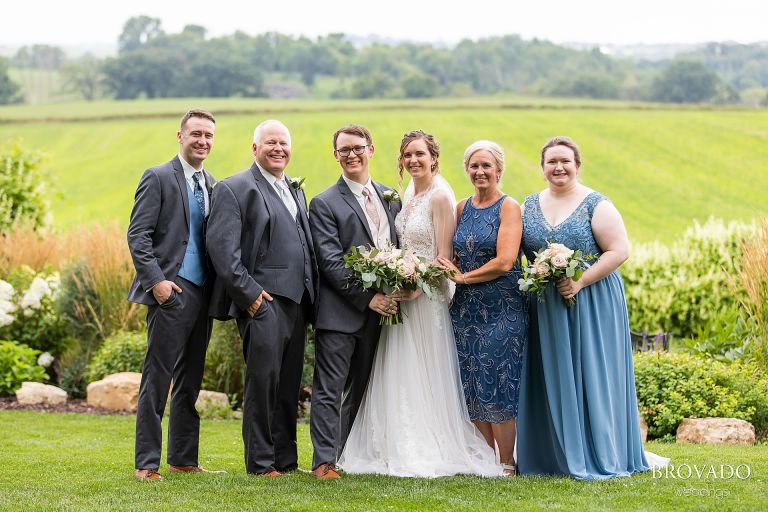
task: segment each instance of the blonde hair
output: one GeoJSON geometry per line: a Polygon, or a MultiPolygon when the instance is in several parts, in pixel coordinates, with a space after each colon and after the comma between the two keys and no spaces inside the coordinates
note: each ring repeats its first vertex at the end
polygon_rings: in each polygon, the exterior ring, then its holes
{"type": "Polygon", "coordinates": [[[490,140],[479,140],[469,145],[464,153],[463,160],[463,166],[465,171],[467,170],[469,161],[473,154],[479,151],[484,150],[488,151],[494,159],[501,173],[503,173],[505,168],[505,157],[504,152],[500,145],[490,140]]]}

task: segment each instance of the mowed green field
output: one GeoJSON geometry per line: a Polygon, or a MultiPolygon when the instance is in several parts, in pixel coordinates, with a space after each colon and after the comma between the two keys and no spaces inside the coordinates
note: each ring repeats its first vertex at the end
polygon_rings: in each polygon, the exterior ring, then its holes
{"type": "Polygon", "coordinates": [[[552,135],[567,134],[579,142],[583,153],[582,182],[609,196],[623,214],[633,241],[674,240],[696,219],[703,220],[712,215],[728,219],[750,219],[768,215],[768,111],[670,109],[620,103],[564,102],[493,98],[460,100],[350,102],[242,100],[187,100],[110,102],[0,108],[0,141],[21,136],[29,146],[44,150],[49,156],[47,168],[54,179],[56,193],[52,197],[56,226],[67,227],[86,222],[115,220],[127,224],[136,184],[144,168],[169,160],[178,151],[175,134],[180,113],[192,107],[210,108],[218,117],[215,147],[205,166],[221,179],[251,165],[250,145],[253,127],[265,118],[279,118],[292,130],[294,152],[288,174],[307,176],[306,188],[310,197],[336,182],[340,171],[332,156],[331,135],[341,125],[351,122],[364,124],[373,131],[376,153],[371,165],[374,178],[392,186],[397,183],[396,158],[400,139],[407,130],[419,128],[435,134],[442,144],[441,170],[461,198],[472,191],[462,169],[462,151],[474,140],[485,138],[499,142],[507,153],[507,169],[502,183],[504,191],[519,200],[545,187],[539,168],[539,148],[552,135]]]}

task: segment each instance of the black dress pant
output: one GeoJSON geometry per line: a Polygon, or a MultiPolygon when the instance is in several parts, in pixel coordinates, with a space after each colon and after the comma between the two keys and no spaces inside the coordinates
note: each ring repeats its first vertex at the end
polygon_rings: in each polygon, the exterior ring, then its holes
{"type": "MultiPolygon", "coordinates": [[[[290,471],[298,468],[298,459],[296,435],[298,404],[306,339],[306,307],[280,296],[273,296],[273,301],[264,300],[254,317],[237,318],[238,327],[243,340],[243,348],[246,368],[243,403],[243,421],[242,430],[246,471],[251,474],[260,474],[275,470],[282,472],[290,471]]],[[[303,302],[309,302],[306,294],[303,302]]]]}
{"type": "Polygon", "coordinates": [[[345,333],[327,330],[317,330],[315,334],[315,367],[311,405],[310,430],[314,450],[313,457],[313,469],[322,464],[335,464],[340,456],[362,401],[369,380],[380,333],[379,316],[371,311],[361,329],[353,333],[345,333]]]}
{"type": "Polygon", "coordinates": [[[212,323],[208,315],[208,288],[199,286],[178,277],[176,281],[183,293],[174,292],[164,304],[148,306],[147,320],[148,334],[148,350],[144,362],[139,393],[136,421],[135,465],[137,469],[158,469],[161,457],[162,433],[161,423],[170,387],[173,381],[169,419],[167,463],[173,465],[198,465],[199,430],[200,418],[195,406],[201,387],[205,363],[205,356],[211,333],[212,323]]]}

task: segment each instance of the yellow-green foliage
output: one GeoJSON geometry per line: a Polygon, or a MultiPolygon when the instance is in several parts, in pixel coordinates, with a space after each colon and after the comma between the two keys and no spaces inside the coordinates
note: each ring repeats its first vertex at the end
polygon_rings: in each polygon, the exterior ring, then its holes
{"type": "Polygon", "coordinates": [[[683,418],[732,417],[751,422],[759,435],[764,435],[768,426],[768,379],[756,365],[737,362],[728,364],[691,355],[676,353],[647,352],[634,355],[637,394],[640,411],[647,422],[649,436],[655,438],[672,437],[683,418]]]}
{"type": "Polygon", "coordinates": [[[217,116],[216,141],[206,167],[221,179],[248,167],[252,161],[250,146],[254,126],[266,118],[280,118],[292,130],[293,154],[288,174],[306,176],[306,191],[310,198],[335,182],[341,172],[332,155],[331,134],[339,127],[352,121],[368,126],[373,133],[376,152],[370,165],[374,178],[391,186],[397,183],[395,160],[402,134],[417,127],[435,134],[441,143],[441,171],[454,187],[458,198],[466,197],[472,189],[461,167],[463,149],[481,137],[499,142],[506,151],[507,168],[501,184],[504,191],[520,201],[528,194],[545,188],[539,166],[539,149],[550,136],[567,133],[581,145],[583,156],[582,181],[611,198],[624,217],[633,241],[672,240],[696,219],[707,219],[711,214],[728,219],[751,219],[765,209],[765,192],[768,188],[768,176],[756,162],[768,161],[768,111],[711,111],[655,109],[645,104],[644,110],[624,104],[589,102],[580,103],[533,100],[490,98],[467,100],[344,102],[198,99],[77,104],[0,108],[0,140],[22,135],[29,145],[46,151],[50,156],[50,169],[61,196],[53,196],[55,224],[68,227],[84,221],[116,219],[126,226],[138,178],[146,168],[168,160],[179,151],[175,135],[181,114],[189,107],[210,108],[217,116]],[[29,122],[21,119],[59,119],[59,121],[29,122]]]}
{"type": "Polygon", "coordinates": [[[119,331],[105,340],[104,340],[88,366],[88,380],[92,382],[103,378],[111,374],[121,372],[141,372],[144,359],[147,349],[147,343],[146,332],[131,332],[119,331]]]}
{"type": "Polygon", "coordinates": [[[625,283],[631,328],[636,331],[669,332],[678,337],[690,337],[707,324],[726,314],[739,308],[738,296],[729,285],[729,276],[735,277],[737,269],[740,269],[741,241],[754,235],[757,228],[755,223],[724,222],[720,220],[711,219],[704,224],[695,223],[670,247],[659,243],[639,244],[633,247],[631,258],[621,269],[625,283]]]}

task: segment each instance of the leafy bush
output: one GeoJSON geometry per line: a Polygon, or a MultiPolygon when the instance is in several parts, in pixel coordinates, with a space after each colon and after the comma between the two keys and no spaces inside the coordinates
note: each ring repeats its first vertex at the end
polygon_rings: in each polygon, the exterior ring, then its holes
{"type": "Polygon", "coordinates": [[[741,268],[742,241],[753,236],[756,230],[756,225],[733,222],[726,224],[720,220],[711,219],[703,225],[697,223],[686,231],[680,240],[669,247],[657,243],[639,245],[633,248],[631,258],[621,270],[626,286],[630,323],[633,331],[668,332],[679,338],[692,337],[702,328],[721,317],[739,309],[739,297],[744,293],[742,289],[735,293],[727,284],[730,276],[735,276],[741,268]]]}
{"type": "Polygon", "coordinates": [[[112,336],[104,340],[88,366],[87,377],[90,382],[99,380],[110,374],[121,372],[141,372],[147,349],[147,343],[146,332],[131,332],[119,331],[112,336]]]}
{"type": "Polygon", "coordinates": [[[43,157],[40,153],[26,149],[19,140],[15,140],[0,147],[0,233],[8,231],[14,224],[21,221],[30,223],[34,229],[41,229],[50,223],[50,206],[47,199],[46,186],[48,180],[46,175],[41,169],[43,157]]]}
{"type": "Polygon", "coordinates": [[[755,364],[739,362],[728,364],[687,354],[675,353],[645,352],[634,355],[637,394],[640,410],[648,425],[649,437],[671,439],[683,418],[728,417],[743,419],[752,423],[758,433],[765,433],[768,429],[768,379],[755,364]]]}
{"type": "Polygon", "coordinates": [[[37,364],[37,358],[40,352],[31,348],[26,345],[11,341],[0,340],[0,395],[4,395],[13,393],[21,387],[22,382],[29,381],[41,381],[47,378],[47,375],[42,367],[37,364]]]}
{"type": "Polygon", "coordinates": [[[49,352],[56,356],[62,353],[69,340],[66,330],[66,326],[59,314],[55,304],[59,289],[59,277],[57,272],[47,272],[37,273],[28,267],[20,267],[7,276],[7,281],[0,280],[0,338],[11,339],[27,345],[32,348],[49,352]]]}
{"type": "Polygon", "coordinates": [[[206,356],[206,365],[203,380],[203,389],[222,392],[228,395],[232,404],[238,404],[242,402],[245,368],[243,357],[242,342],[235,321],[220,322],[215,320],[213,330],[206,356]]]}

